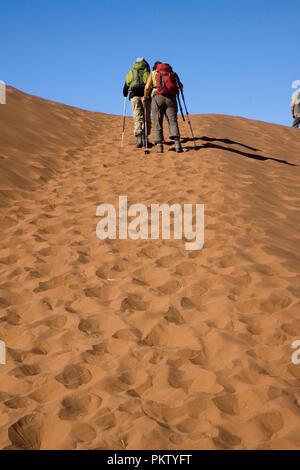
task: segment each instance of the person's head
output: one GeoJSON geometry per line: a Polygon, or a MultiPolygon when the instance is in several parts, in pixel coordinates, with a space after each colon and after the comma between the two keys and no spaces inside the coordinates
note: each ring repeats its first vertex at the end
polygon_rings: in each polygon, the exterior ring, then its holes
{"type": "Polygon", "coordinates": [[[153,69],[151,70],[155,71],[156,70],[158,65],[163,63],[159,61],[156,61],[153,66],[153,69]]]}
{"type": "Polygon", "coordinates": [[[138,57],[135,62],[135,63],[139,63],[144,62],[146,65],[149,72],[150,72],[150,67],[147,61],[142,57],[138,57]]]}

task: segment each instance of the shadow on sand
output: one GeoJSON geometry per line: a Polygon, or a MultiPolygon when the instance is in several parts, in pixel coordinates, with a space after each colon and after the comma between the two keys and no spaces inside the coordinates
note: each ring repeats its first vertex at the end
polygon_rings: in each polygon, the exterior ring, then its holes
{"type": "MultiPolygon", "coordinates": [[[[211,148],[228,151],[240,155],[244,157],[262,161],[271,160],[284,164],[292,166],[297,166],[296,164],[290,163],[288,161],[275,158],[271,157],[262,156],[255,153],[251,153],[233,148],[231,147],[223,146],[215,142],[218,142],[230,145],[238,145],[253,152],[259,152],[260,150],[229,139],[218,139],[205,136],[201,137],[195,137],[195,141],[201,141],[206,143],[199,145],[185,146],[183,151],[187,152],[193,150],[200,150],[206,148],[211,148]]],[[[195,143],[192,138],[181,138],[182,145],[189,142],[195,143]]]]}

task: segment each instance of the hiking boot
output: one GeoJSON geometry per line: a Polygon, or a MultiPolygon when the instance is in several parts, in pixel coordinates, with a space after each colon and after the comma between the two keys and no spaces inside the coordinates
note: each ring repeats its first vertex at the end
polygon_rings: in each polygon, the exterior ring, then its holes
{"type": "Polygon", "coordinates": [[[159,153],[163,153],[163,144],[161,143],[157,143],[157,145],[156,152],[159,153]]]}
{"type": "Polygon", "coordinates": [[[183,152],[183,150],[181,144],[179,140],[176,140],[175,143],[175,151],[179,153],[183,152]]]}
{"type": "Polygon", "coordinates": [[[143,140],[142,135],[137,135],[136,138],[137,136],[137,141],[136,148],[142,148],[143,146],[143,140]]]}
{"type": "Polygon", "coordinates": [[[143,137],[143,146],[146,147],[146,141],[147,139],[147,148],[152,148],[153,146],[154,145],[150,142],[148,136],[146,139],[144,135],[143,137]]]}

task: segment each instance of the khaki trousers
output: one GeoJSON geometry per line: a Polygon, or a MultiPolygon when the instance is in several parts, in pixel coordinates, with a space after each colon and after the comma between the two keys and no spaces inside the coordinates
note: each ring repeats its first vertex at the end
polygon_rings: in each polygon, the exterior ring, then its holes
{"type": "Polygon", "coordinates": [[[293,123],[292,127],[297,128],[299,127],[300,123],[300,116],[296,116],[293,122],[293,123]]]}
{"type": "MultiPolygon", "coordinates": [[[[143,105],[142,98],[137,96],[133,96],[130,101],[131,101],[134,123],[134,134],[135,136],[143,134],[144,136],[144,110],[143,105]]],[[[151,117],[150,119],[151,111],[151,100],[147,99],[145,102],[147,119],[147,135],[151,134],[151,117]]]]}

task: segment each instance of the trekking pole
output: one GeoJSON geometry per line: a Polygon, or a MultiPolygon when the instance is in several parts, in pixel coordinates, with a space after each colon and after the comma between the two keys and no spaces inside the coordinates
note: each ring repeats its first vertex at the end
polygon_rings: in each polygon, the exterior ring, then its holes
{"type": "Polygon", "coordinates": [[[123,121],[123,127],[121,141],[121,147],[123,147],[124,139],[125,127],[126,111],[126,106],[127,98],[126,96],[124,100],[124,104],[123,121]]]}
{"type": "Polygon", "coordinates": [[[145,148],[144,155],[149,154],[148,145],[148,140],[147,123],[147,111],[146,102],[145,100],[143,104],[144,110],[144,130],[145,144],[145,148]]]}
{"type": "Polygon", "coordinates": [[[182,108],[180,98],[179,89],[180,91],[180,86],[179,79],[176,73],[175,75],[176,83],[178,91],[177,95],[176,96],[179,106],[183,120],[184,122],[185,120],[185,119],[182,108]]]}
{"type": "Polygon", "coordinates": [[[185,107],[187,118],[191,131],[194,143],[195,148],[197,148],[196,141],[193,131],[191,123],[189,116],[189,115],[186,104],[184,97],[184,95],[182,89],[180,89],[180,90],[182,97],[183,102],[185,107]]]}
{"type": "Polygon", "coordinates": [[[185,120],[185,119],[182,108],[180,100],[179,92],[176,96],[178,101],[179,106],[183,120],[184,122],[185,120]]]}

